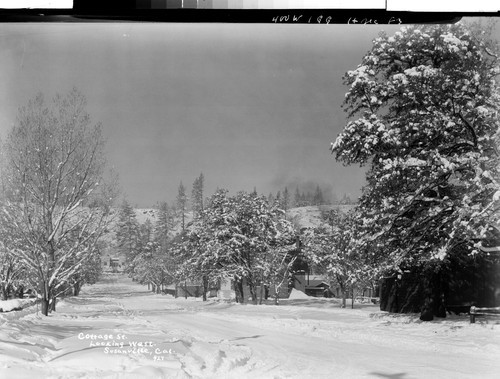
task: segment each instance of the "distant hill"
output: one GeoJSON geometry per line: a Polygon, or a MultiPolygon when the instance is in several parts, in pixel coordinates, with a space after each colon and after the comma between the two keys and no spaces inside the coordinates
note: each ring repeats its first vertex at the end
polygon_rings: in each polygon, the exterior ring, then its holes
{"type": "Polygon", "coordinates": [[[313,228],[321,226],[326,224],[325,220],[323,219],[322,214],[328,212],[332,210],[336,210],[345,213],[354,208],[356,205],[322,205],[318,206],[309,206],[293,208],[287,211],[287,218],[291,220],[299,225],[303,228],[313,228]]]}
{"type": "Polygon", "coordinates": [[[137,221],[141,224],[143,224],[148,218],[153,224],[156,222],[157,214],[157,209],[149,208],[142,208],[138,209],[134,209],[136,215],[137,221]]]}

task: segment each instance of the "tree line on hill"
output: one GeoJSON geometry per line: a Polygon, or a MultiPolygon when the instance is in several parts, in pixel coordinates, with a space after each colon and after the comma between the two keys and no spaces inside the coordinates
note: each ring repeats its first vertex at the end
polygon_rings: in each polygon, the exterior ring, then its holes
{"type": "Polygon", "coordinates": [[[329,205],[348,205],[355,204],[355,201],[348,195],[344,193],[340,201],[335,194],[332,198],[328,198],[323,195],[323,191],[318,184],[314,192],[308,191],[306,192],[300,191],[297,185],[293,196],[290,193],[287,186],[282,190],[278,190],[276,194],[269,193],[268,200],[271,204],[276,200],[284,210],[287,210],[294,207],[329,205]]]}

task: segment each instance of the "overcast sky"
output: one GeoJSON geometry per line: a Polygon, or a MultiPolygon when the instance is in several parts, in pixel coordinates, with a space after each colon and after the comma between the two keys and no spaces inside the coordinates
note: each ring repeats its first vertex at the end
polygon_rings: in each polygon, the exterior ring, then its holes
{"type": "Polygon", "coordinates": [[[67,93],[74,85],[88,98],[88,110],[94,120],[102,122],[107,140],[108,162],[118,171],[123,195],[134,205],[149,207],[160,201],[174,201],[180,181],[191,191],[192,182],[202,171],[205,177],[205,195],[210,195],[218,186],[232,191],[256,189],[260,193],[275,192],[285,186],[293,193],[296,186],[305,191],[312,182],[341,196],[345,193],[357,197],[364,182],[364,170],[358,167],[344,167],[329,153],[329,146],[347,122],[341,106],[347,88],[342,83],[343,74],[357,66],[381,29],[393,34],[398,28],[394,26],[194,24],[152,24],[134,23],[92,24],[0,24],[0,133],[5,136],[16,120],[17,110],[39,91],[50,97],[56,93],[67,93]]]}

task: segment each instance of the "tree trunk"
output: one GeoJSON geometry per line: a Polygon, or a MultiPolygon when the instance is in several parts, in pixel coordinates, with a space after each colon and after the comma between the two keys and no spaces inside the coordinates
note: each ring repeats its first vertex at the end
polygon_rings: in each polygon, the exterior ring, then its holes
{"type": "Polygon", "coordinates": [[[207,301],[207,297],[206,293],[208,292],[208,277],[209,276],[205,275],[203,277],[203,301],[207,301]]]}
{"type": "Polygon", "coordinates": [[[5,283],[3,283],[2,282],[1,287],[2,300],[8,300],[8,293],[5,283]]]}
{"type": "Polygon", "coordinates": [[[73,287],[73,295],[75,296],[79,296],[79,295],[81,288],[81,284],[78,282],[76,282],[73,287]]]}
{"type": "Polygon", "coordinates": [[[44,298],[42,298],[41,301],[41,312],[44,316],[48,316],[49,310],[49,300],[44,298]]]}
{"type": "Polygon", "coordinates": [[[435,270],[429,270],[424,273],[424,303],[421,311],[420,320],[425,321],[432,321],[436,317],[446,318],[445,302],[442,279],[442,274],[440,269],[435,270]]]}
{"type": "Polygon", "coordinates": [[[347,292],[344,286],[342,285],[340,285],[341,292],[342,296],[342,308],[345,308],[346,306],[346,302],[347,292]]]}
{"type": "Polygon", "coordinates": [[[238,287],[238,280],[236,279],[234,279],[234,283],[233,283],[235,294],[235,299],[236,303],[240,303],[240,295],[238,287]]]}
{"type": "Polygon", "coordinates": [[[429,273],[424,273],[424,303],[421,311],[420,320],[425,321],[432,321],[434,317],[434,311],[433,313],[434,305],[434,298],[433,294],[432,281],[429,273]]]}
{"type": "Polygon", "coordinates": [[[262,305],[263,301],[264,289],[264,285],[261,281],[260,288],[259,301],[259,305],[262,305]]]}
{"type": "Polygon", "coordinates": [[[17,297],[21,299],[24,297],[24,287],[21,285],[18,289],[17,297]]]}
{"type": "Polygon", "coordinates": [[[187,282],[185,279],[184,286],[185,298],[187,301],[188,295],[187,286],[187,282]]]}
{"type": "Polygon", "coordinates": [[[56,297],[52,297],[50,303],[50,312],[54,311],[55,313],[56,309],[56,305],[57,299],[56,297]]]}
{"type": "Polygon", "coordinates": [[[250,274],[248,278],[248,284],[250,292],[250,294],[252,298],[252,303],[255,305],[259,304],[258,303],[257,293],[256,288],[255,281],[253,280],[253,276],[250,274]]]}
{"type": "Polygon", "coordinates": [[[234,282],[236,298],[236,302],[238,302],[242,304],[246,303],[245,302],[243,290],[243,283],[242,279],[235,279],[235,284],[234,282]]]}
{"type": "Polygon", "coordinates": [[[48,316],[48,314],[50,310],[50,304],[49,304],[51,296],[50,291],[48,284],[45,280],[42,280],[41,285],[40,287],[42,296],[41,303],[41,312],[44,316],[48,316]]]}
{"type": "Polygon", "coordinates": [[[351,309],[354,309],[354,286],[352,286],[351,290],[352,300],[351,309]]]}

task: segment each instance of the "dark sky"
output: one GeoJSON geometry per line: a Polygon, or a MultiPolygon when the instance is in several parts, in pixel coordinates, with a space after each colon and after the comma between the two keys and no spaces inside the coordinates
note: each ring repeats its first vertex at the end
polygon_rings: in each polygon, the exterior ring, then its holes
{"type": "Polygon", "coordinates": [[[94,120],[102,122],[107,139],[108,161],[118,172],[123,193],[134,206],[149,207],[162,200],[173,201],[181,180],[190,192],[193,180],[203,171],[207,196],[220,186],[232,191],[257,189],[259,193],[275,192],[285,186],[293,193],[297,185],[306,191],[316,183],[339,196],[347,193],[356,198],[364,181],[364,171],[358,167],[344,167],[330,155],[329,146],[346,123],[341,106],[347,88],[341,84],[343,74],[357,66],[381,29],[393,34],[397,27],[391,26],[176,24],[121,23],[117,24],[0,24],[0,131],[3,138],[15,121],[18,108],[40,91],[50,97],[56,93],[65,93],[75,86],[88,98],[88,110],[94,120]]]}

